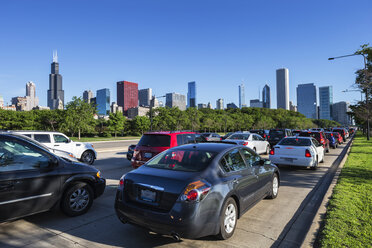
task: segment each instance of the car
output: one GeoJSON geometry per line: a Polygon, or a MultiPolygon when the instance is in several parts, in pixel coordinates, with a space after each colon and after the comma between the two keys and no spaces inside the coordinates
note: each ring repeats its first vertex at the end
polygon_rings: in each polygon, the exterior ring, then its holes
{"type": "Polygon", "coordinates": [[[324,133],[325,132],[319,131],[302,131],[299,135],[299,136],[304,137],[314,137],[318,142],[322,144],[325,151],[327,154],[329,151],[329,146],[330,148],[329,141],[326,137],[324,133]]]}
{"type": "Polygon", "coordinates": [[[271,147],[272,147],[278,143],[282,138],[292,136],[292,131],[289,129],[270,129],[269,132],[268,137],[268,141],[271,147]]]}
{"type": "Polygon", "coordinates": [[[161,131],[159,132],[148,132],[144,133],[134,150],[133,156],[131,160],[131,164],[133,168],[138,168],[150,159],[161,152],[170,148],[184,144],[195,143],[201,140],[200,135],[197,139],[197,133],[188,131],[161,131]]]}
{"type": "Polygon", "coordinates": [[[338,145],[341,145],[343,143],[343,139],[340,133],[336,132],[332,132],[332,133],[337,141],[338,141],[338,145]]]}
{"type": "Polygon", "coordinates": [[[100,171],[93,167],[85,164],[72,162],[61,158],[52,153],[47,149],[18,135],[2,132],[0,136],[0,222],[21,218],[25,216],[47,211],[53,208],[60,208],[67,216],[77,216],[86,213],[93,204],[93,200],[103,194],[106,183],[105,179],[101,177],[100,171]]]}
{"type": "Polygon", "coordinates": [[[236,132],[229,132],[220,138],[222,138],[222,140],[224,140],[234,133],[236,132]]]}
{"type": "Polygon", "coordinates": [[[324,129],[322,128],[311,128],[310,131],[319,132],[324,132],[324,129]]]}
{"type": "Polygon", "coordinates": [[[130,162],[133,156],[134,150],[136,146],[136,145],[133,144],[128,147],[127,156],[127,158],[130,162]]]}
{"type": "Polygon", "coordinates": [[[221,141],[222,139],[220,135],[216,133],[201,133],[201,135],[205,137],[207,141],[221,141]]]}
{"type": "Polygon", "coordinates": [[[350,128],[349,131],[350,136],[353,136],[355,133],[355,128],[350,128]]]}
{"type": "Polygon", "coordinates": [[[70,139],[64,134],[59,132],[49,131],[32,131],[26,130],[28,131],[13,131],[15,132],[29,137],[43,144],[48,147],[53,149],[57,149],[71,153],[82,162],[87,164],[92,165],[97,158],[97,154],[92,144],[83,142],[75,142],[70,139]]]}
{"type": "Polygon", "coordinates": [[[233,142],[239,145],[243,145],[248,147],[250,148],[259,154],[268,154],[270,150],[270,144],[266,141],[259,135],[255,133],[244,132],[242,133],[235,133],[230,136],[226,139],[223,141],[228,142],[233,142]]]}
{"type": "Polygon", "coordinates": [[[276,198],[279,192],[280,178],[279,169],[268,160],[263,159],[252,150],[244,146],[238,146],[234,144],[206,142],[208,143],[191,144],[174,147],[159,154],[139,168],[121,176],[115,199],[115,211],[120,222],[133,224],[163,235],[171,235],[177,240],[184,238],[198,238],[206,236],[215,235],[222,239],[227,239],[232,236],[236,228],[238,219],[247,211],[263,198],[276,198]]]}
{"type": "Polygon", "coordinates": [[[301,130],[292,130],[292,135],[294,136],[298,136],[300,134],[301,130]]]}
{"type": "Polygon", "coordinates": [[[248,131],[251,133],[255,133],[259,135],[265,140],[267,140],[268,133],[267,130],[259,129],[255,129],[248,131]]]}
{"type": "Polygon", "coordinates": [[[343,142],[346,142],[347,136],[347,131],[343,128],[334,128],[333,127],[332,132],[336,132],[340,133],[341,136],[343,140],[343,142]]]}
{"type": "Polygon", "coordinates": [[[312,137],[288,137],[283,139],[276,145],[271,149],[269,156],[271,162],[277,165],[283,165],[298,166],[309,167],[314,170],[317,169],[318,163],[324,161],[324,149],[322,145],[317,140],[312,137]]]}
{"type": "Polygon", "coordinates": [[[335,137],[332,132],[326,132],[324,133],[329,142],[329,145],[334,149],[336,149],[338,146],[338,141],[335,137]]]}

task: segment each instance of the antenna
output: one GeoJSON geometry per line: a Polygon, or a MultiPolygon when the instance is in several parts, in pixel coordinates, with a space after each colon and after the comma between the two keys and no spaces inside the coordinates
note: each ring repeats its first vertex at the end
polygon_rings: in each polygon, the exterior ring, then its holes
{"type": "Polygon", "coordinates": [[[57,50],[54,50],[53,53],[53,61],[54,63],[58,63],[58,59],[57,50]]]}

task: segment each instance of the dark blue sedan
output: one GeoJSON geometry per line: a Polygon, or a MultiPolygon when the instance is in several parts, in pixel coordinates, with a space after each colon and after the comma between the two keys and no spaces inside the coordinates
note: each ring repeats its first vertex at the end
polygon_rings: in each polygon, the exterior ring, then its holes
{"type": "Polygon", "coordinates": [[[197,238],[212,235],[217,235],[222,239],[228,239],[233,235],[238,219],[249,209],[263,198],[276,198],[278,194],[280,174],[278,168],[268,160],[263,159],[252,150],[246,147],[222,143],[202,143],[180,146],[164,151],[149,161],[143,166],[124,175],[120,180],[116,195],[115,208],[118,218],[124,223],[129,223],[141,226],[159,234],[171,235],[178,240],[182,237],[187,238],[197,238]]]}
{"type": "Polygon", "coordinates": [[[338,141],[335,136],[334,136],[332,132],[325,132],[326,137],[329,141],[329,144],[332,148],[336,149],[338,146],[338,141]]]}

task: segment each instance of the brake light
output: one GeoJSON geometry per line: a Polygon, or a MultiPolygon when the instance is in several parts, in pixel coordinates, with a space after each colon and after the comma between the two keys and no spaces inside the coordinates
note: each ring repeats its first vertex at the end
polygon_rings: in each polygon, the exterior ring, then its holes
{"type": "Polygon", "coordinates": [[[322,137],[320,140],[321,143],[325,143],[325,141],[322,137]]]}
{"type": "Polygon", "coordinates": [[[271,155],[275,155],[275,153],[274,148],[272,148],[269,153],[271,155]]]}
{"type": "Polygon", "coordinates": [[[138,150],[134,150],[133,157],[133,158],[137,158],[137,156],[139,153],[139,151],[138,150]]]}
{"type": "Polygon", "coordinates": [[[269,134],[268,136],[268,140],[270,138],[269,134]]]}
{"type": "Polygon", "coordinates": [[[243,145],[246,146],[248,145],[248,142],[244,142],[243,145]]]}
{"type": "Polygon", "coordinates": [[[188,201],[193,201],[197,200],[198,196],[198,191],[194,189],[190,191],[189,191],[187,195],[186,196],[188,201]]]}
{"type": "Polygon", "coordinates": [[[307,148],[305,152],[305,157],[312,157],[312,156],[309,150],[307,148]]]}
{"type": "Polygon", "coordinates": [[[200,201],[204,199],[209,192],[211,188],[211,185],[205,181],[201,180],[190,183],[188,186],[187,186],[182,196],[181,195],[181,200],[186,201],[200,201]]]}
{"type": "Polygon", "coordinates": [[[122,188],[124,187],[124,175],[120,178],[119,183],[119,187],[122,188]]]}

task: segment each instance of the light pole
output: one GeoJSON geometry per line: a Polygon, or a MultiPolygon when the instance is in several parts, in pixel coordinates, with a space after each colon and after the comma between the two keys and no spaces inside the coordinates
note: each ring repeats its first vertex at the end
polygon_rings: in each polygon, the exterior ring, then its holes
{"type": "Polygon", "coordinates": [[[370,111],[368,105],[368,94],[367,77],[367,60],[365,54],[359,53],[355,53],[353,54],[340,56],[336,57],[332,57],[328,58],[328,60],[332,60],[347,57],[359,55],[363,56],[364,60],[364,81],[366,85],[365,92],[366,90],[366,99],[367,117],[367,140],[370,140],[370,128],[369,117],[370,111]]]}

